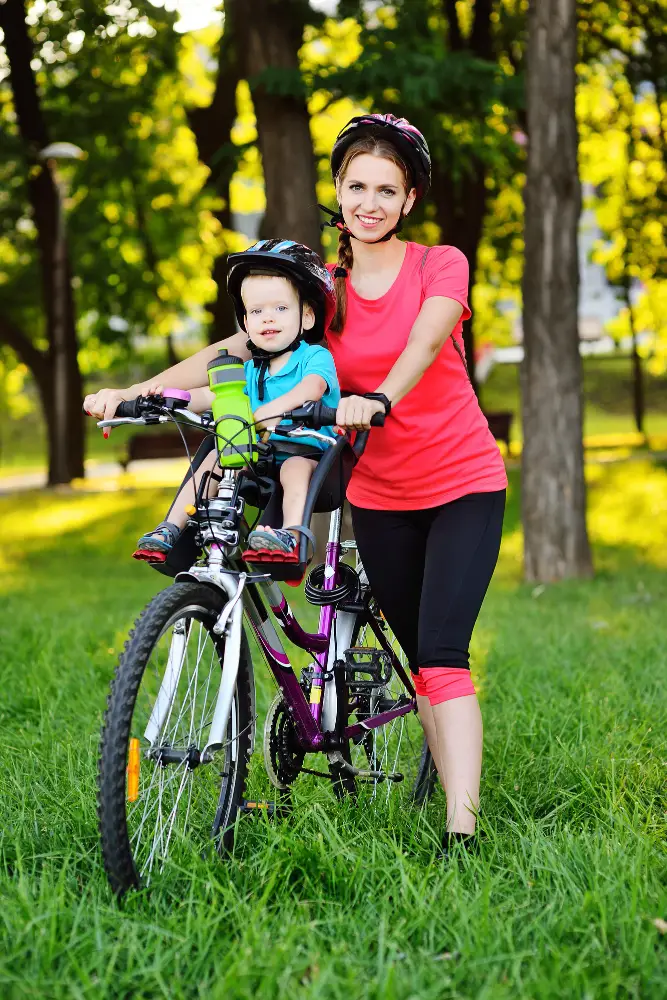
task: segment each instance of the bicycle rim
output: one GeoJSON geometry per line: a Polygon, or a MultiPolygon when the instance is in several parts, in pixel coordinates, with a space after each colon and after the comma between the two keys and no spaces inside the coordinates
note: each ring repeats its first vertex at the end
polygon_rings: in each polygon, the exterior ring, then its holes
{"type": "Polygon", "coordinates": [[[238,680],[223,746],[209,757],[201,758],[208,739],[219,687],[224,644],[211,630],[217,616],[217,596],[210,594],[201,602],[187,601],[174,608],[151,608],[138,624],[122,658],[110,698],[103,738],[100,777],[100,816],[105,862],[113,887],[124,889],[130,884],[148,883],[172,859],[208,849],[212,839],[218,847],[230,847],[234,821],[243,791],[251,736],[247,655],[247,644],[243,642],[238,680]],[[163,683],[167,675],[177,679],[170,689],[163,683]],[[116,793],[123,787],[122,807],[116,793]],[[129,865],[134,877],[126,876],[129,865]]]}

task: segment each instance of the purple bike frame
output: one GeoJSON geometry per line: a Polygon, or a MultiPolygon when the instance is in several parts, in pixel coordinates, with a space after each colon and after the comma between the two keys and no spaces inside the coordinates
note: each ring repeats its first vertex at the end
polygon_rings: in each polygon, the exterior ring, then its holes
{"type": "MultiPolygon", "coordinates": [[[[293,716],[300,743],[307,752],[320,750],[327,737],[321,727],[322,717],[322,704],[329,649],[336,612],[334,605],[325,605],[321,608],[317,633],[309,633],[303,630],[278,586],[273,581],[259,585],[287,639],[313,656],[313,679],[308,702],[256,588],[252,585],[247,591],[246,612],[259,645],[282,692],[284,700],[293,716]]],[[[401,716],[408,714],[416,709],[414,689],[409,677],[374,618],[370,616],[368,622],[382,648],[390,655],[393,667],[412,696],[407,703],[382,713],[362,723],[347,726],[341,735],[345,738],[352,738],[366,730],[378,728],[401,716]]],[[[332,590],[337,583],[341,551],[340,542],[331,540],[327,543],[324,576],[324,591],[332,590]]]]}

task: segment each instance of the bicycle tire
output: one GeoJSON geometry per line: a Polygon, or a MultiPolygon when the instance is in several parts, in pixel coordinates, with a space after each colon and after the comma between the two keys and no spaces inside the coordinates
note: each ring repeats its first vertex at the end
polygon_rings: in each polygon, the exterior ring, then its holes
{"type": "MultiPolygon", "coordinates": [[[[421,807],[433,793],[437,779],[437,773],[426,738],[422,735],[419,748],[413,746],[414,756],[418,758],[418,762],[409,775],[410,788],[409,795],[412,802],[421,807]]],[[[377,626],[386,636],[390,645],[403,663],[407,662],[398,643],[372,597],[366,597],[366,612],[358,614],[352,637],[352,646],[364,645],[369,631],[377,644],[369,625],[369,618],[373,618],[377,626]]],[[[330,764],[333,790],[337,797],[357,796],[358,779],[340,766],[330,764]]],[[[377,752],[377,739],[387,738],[384,732],[391,724],[368,732],[363,741],[367,768],[377,769],[378,759],[382,754],[377,752]],[[373,752],[369,748],[369,739],[373,741],[373,752]]],[[[361,743],[348,739],[340,750],[346,763],[358,767],[363,766],[363,761],[355,760],[355,751],[361,743]]],[[[407,691],[394,671],[393,680],[394,694],[407,691]]],[[[415,715],[404,716],[401,725],[406,726],[415,715]]],[[[354,710],[345,721],[356,721],[354,710]]],[[[393,784],[387,780],[386,786],[389,790],[393,784]]],[[[374,783],[374,795],[380,785],[374,783]]]]}
{"type": "MultiPolygon", "coordinates": [[[[172,725],[173,705],[183,683],[190,677],[185,694],[191,698],[193,720],[200,693],[199,668],[209,638],[211,645],[210,665],[199,730],[195,730],[190,720],[190,734],[201,736],[209,723],[208,700],[213,678],[213,699],[219,687],[215,682],[224,654],[224,640],[210,632],[226,598],[212,587],[188,582],[174,584],[158,594],[139,616],[126,642],[112,681],[101,733],[98,778],[98,817],[104,866],[113,891],[119,896],[148,880],[138,850],[133,849],[128,821],[133,828],[134,809],[128,802],[128,766],[130,739],[142,733],[142,722],[150,708],[150,695],[160,683],[160,672],[156,671],[157,682],[148,669],[152,655],[169,633],[177,622],[185,622],[185,642],[179,681],[160,739],[162,744],[165,731],[172,727],[176,745],[183,709],[172,725]],[[198,652],[192,681],[188,643],[193,632],[198,632],[198,652]],[[140,692],[145,679],[150,694],[144,709],[140,692]]],[[[242,636],[238,676],[228,730],[228,740],[211,762],[191,769],[186,759],[170,772],[163,762],[161,748],[159,761],[147,756],[156,752],[145,743],[141,764],[151,775],[146,791],[146,801],[155,782],[157,795],[174,783],[174,776],[182,768],[181,785],[189,781],[187,824],[193,797],[212,810],[218,784],[210,769],[222,764],[219,789],[207,841],[212,839],[219,852],[233,845],[234,823],[243,796],[253,736],[253,680],[252,663],[245,631],[242,636]],[[194,783],[202,774],[207,775],[195,790],[194,783]]],[[[183,795],[179,792],[166,845],[168,853],[178,808],[183,795]]],[[[160,803],[157,809],[157,823],[162,815],[160,803]]],[[[146,804],[142,824],[147,823],[146,804]]],[[[160,850],[163,846],[163,830],[160,834],[160,850]]],[[[136,846],[141,844],[142,826],[136,846]]]]}

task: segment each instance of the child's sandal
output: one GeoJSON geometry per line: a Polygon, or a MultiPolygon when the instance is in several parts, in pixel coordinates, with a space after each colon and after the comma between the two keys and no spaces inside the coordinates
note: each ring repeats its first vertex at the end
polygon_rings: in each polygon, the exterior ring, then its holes
{"type": "Polygon", "coordinates": [[[154,530],[143,535],[137,543],[137,548],[133,554],[133,558],[141,561],[152,562],[164,562],[181,534],[181,530],[171,522],[162,521],[154,530]]]}

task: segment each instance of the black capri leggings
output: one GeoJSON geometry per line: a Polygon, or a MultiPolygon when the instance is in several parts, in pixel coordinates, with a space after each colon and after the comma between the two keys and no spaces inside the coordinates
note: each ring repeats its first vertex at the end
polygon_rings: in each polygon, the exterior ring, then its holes
{"type": "Polygon", "coordinates": [[[374,596],[407,657],[412,671],[416,674],[421,667],[452,667],[469,668],[469,647],[471,635],[498,558],[505,503],[505,490],[471,494],[433,508],[405,511],[369,510],[352,505],[352,518],[358,549],[374,596]]]}

